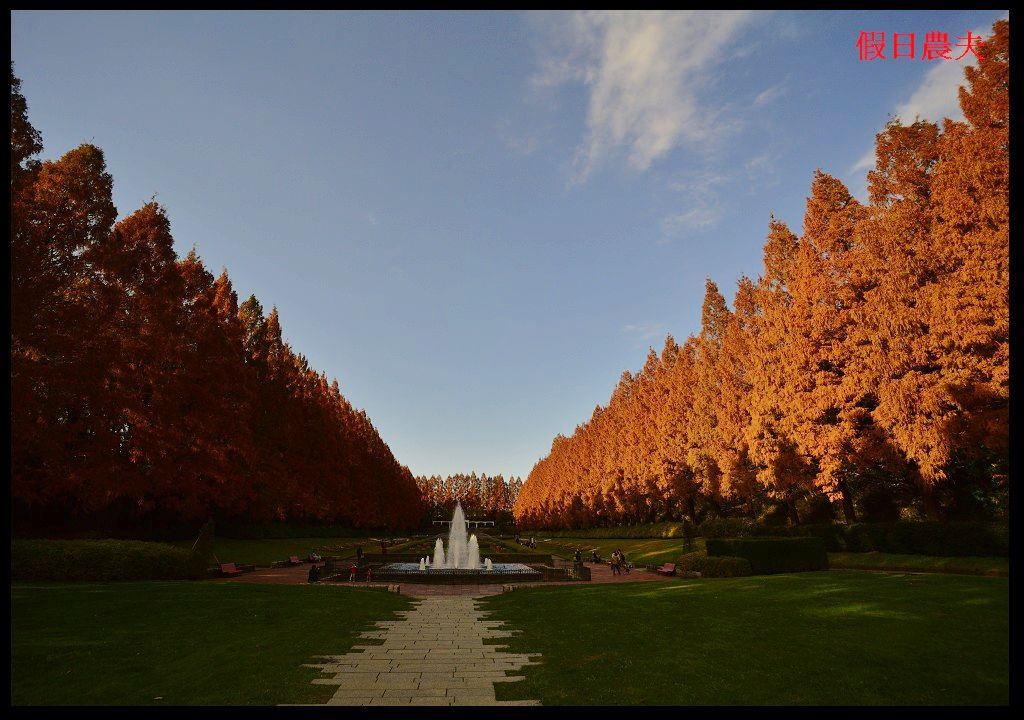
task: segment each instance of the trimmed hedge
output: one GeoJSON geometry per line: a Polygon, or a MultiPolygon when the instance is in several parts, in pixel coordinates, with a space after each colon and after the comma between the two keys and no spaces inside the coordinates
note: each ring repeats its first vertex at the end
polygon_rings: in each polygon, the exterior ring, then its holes
{"type": "Polygon", "coordinates": [[[846,532],[847,550],[853,552],[864,552],[875,551],[891,553],[957,557],[976,556],[1009,556],[1009,538],[1008,523],[960,522],[916,522],[865,523],[851,525],[846,532]]]}
{"type": "Polygon", "coordinates": [[[740,557],[722,556],[710,557],[699,551],[686,554],[676,561],[677,571],[693,571],[700,572],[703,577],[711,578],[720,577],[736,577],[749,576],[753,574],[751,564],[745,559],[740,557]]]}
{"type": "MultiPolygon", "coordinates": [[[[1009,556],[1009,535],[1007,522],[957,521],[904,521],[881,523],[860,523],[849,525],[838,523],[826,523],[791,526],[772,526],[759,524],[748,518],[720,518],[706,521],[694,529],[694,537],[713,538],[764,537],[816,537],[823,541],[828,552],[866,552],[871,551],[953,557],[982,556],[1009,556]]],[[[549,532],[544,534],[554,537],[604,538],[685,538],[684,523],[659,523],[642,525],[549,532]]]]}
{"type": "Polygon", "coordinates": [[[21,581],[94,581],[199,579],[205,575],[206,563],[202,556],[190,550],[167,544],[137,541],[111,540],[13,540],[11,546],[11,579],[21,581]]]}
{"type": "Polygon", "coordinates": [[[316,538],[333,538],[337,537],[348,538],[375,537],[384,534],[382,530],[364,529],[356,529],[342,526],[294,523],[264,523],[238,524],[225,521],[217,524],[216,530],[217,536],[234,539],[250,539],[254,540],[265,539],[316,538]]]}
{"type": "MultiPolygon", "coordinates": [[[[662,522],[653,523],[580,529],[541,530],[537,531],[529,530],[522,530],[519,536],[528,538],[532,536],[604,539],[685,538],[685,522],[662,522]]],[[[695,529],[693,537],[699,534],[695,529]]]]}
{"type": "Polygon", "coordinates": [[[824,540],[816,537],[760,537],[756,538],[711,538],[706,541],[707,556],[732,556],[744,558],[749,561],[754,574],[765,574],[819,570],[828,569],[828,560],[824,540]]]}

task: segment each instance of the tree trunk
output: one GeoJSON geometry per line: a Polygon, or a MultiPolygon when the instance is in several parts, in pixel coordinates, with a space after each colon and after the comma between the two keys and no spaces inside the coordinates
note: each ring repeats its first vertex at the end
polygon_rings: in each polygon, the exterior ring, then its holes
{"type": "Polygon", "coordinates": [[[792,525],[800,525],[800,519],[792,493],[792,489],[787,489],[786,496],[786,506],[789,519],[792,525]]]}
{"type": "Polygon", "coordinates": [[[924,489],[923,496],[925,511],[928,517],[933,520],[942,520],[942,512],[935,489],[929,486],[924,489]]]}
{"type": "Polygon", "coordinates": [[[841,494],[843,512],[846,523],[851,524],[857,521],[856,516],[855,507],[852,495],[845,480],[840,482],[839,487],[841,494]]]}

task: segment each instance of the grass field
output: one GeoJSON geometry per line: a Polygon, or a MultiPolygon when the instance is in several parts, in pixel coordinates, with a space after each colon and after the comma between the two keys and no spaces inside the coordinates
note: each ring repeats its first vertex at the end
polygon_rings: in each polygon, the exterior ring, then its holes
{"type": "Polygon", "coordinates": [[[614,550],[621,549],[626,555],[628,561],[638,565],[658,565],[668,562],[673,562],[686,552],[704,550],[703,538],[694,538],[692,550],[688,550],[685,539],[605,539],[583,538],[559,538],[538,541],[538,550],[543,550],[562,557],[570,558],[577,547],[582,548],[585,559],[589,559],[590,551],[594,548],[603,559],[608,560],[614,550]]]}
{"type": "Polygon", "coordinates": [[[12,586],[12,705],[271,705],[281,703],[327,702],[335,688],[309,683],[322,674],[301,664],[315,662],[313,655],[343,653],[359,641],[356,633],[410,605],[406,597],[378,590],[324,586],[285,586],[203,582],[144,582],[107,584],[29,584],[12,586]]]}
{"type": "Polygon", "coordinates": [[[940,557],[917,555],[868,552],[866,553],[829,553],[829,562],[831,568],[895,570],[902,571],[986,575],[1006,578],[1009,574],[1009,557],[940,557]]]}
{"type": "Polygon", "coordinates": [[[498,699],[538,698],[546,705],[573,704],[655,705],[660,704],[821,704],[825,705],[1006,704],[1009,697],[1008,580],[947,575],[910,575],[842,570],[729,579],[526,589],[485,599],[485,607],[523,632],[505,640],[511,652],[543,653],[542,664],[524,668],[525,681],[497,685],[498,699]]]}
{"type": "MultiPolygon", "coordinates": [[[[341,555],[354,554],[356,545],[362,544],[365,552],[378,552],[379,542],[370,538],[338,538],[322,537],[300,538],[242,539],[215,537],[213,551],[220,563],[252,564],[268,566],[274,562],[286,560],[293,554],[305,559],[314,548],[322,555],[341,555]]],[[[176,545],[191,548],[194,541],[179,541],[176,545]]]]}

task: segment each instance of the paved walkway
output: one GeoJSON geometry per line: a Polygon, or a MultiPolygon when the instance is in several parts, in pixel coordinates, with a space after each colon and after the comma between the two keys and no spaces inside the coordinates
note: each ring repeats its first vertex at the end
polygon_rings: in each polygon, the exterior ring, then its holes
{"type": "MultiPolygon", "coordinates": [[[[451,585],[420,583],[401,583],[401,593],[413,597],[448,596],[486,596],[500,594],[507,589],[522,587],[545,587],[555,585],[567,585],[584,586],[592,584],[662,581],[668,578],[647,570],[638,568],[628,573],[613,575],[607,563],[599,564],[586,564],[593,574],[590,583],[574,581],[560,582],[544,582],[488,585],[484,584],[451,585]]],[[[218,580],[224,582],[283,584],[304,584],[307,580],[309,564],[293,567],[271,568],[260,568],[253,572],[218,580]]],[[[387,583],[370,583],[363,582],[328,582],[323,585],[389,588],[387,583]]]]}
{"type": "Polygon", "coordinates": [[[402,612],[402,620],[376,622],[378,630],[362,633],[363,638],[383,639],[382,645],[357,645],[347,655],[323,656],[325,662],[311,666],[335,677],[313,680],[318,684],[335,685],[338,689],[327,705],[539,705],[538,701],[496,701],[494,683],[521,680],[522,676],[509,676],[505,674],[535,663],[529,655],[502,652],[505,645],[484,644],[485,639],[507,637],[515,631],[500,631],[501,622],[486,620],[487,613],[481,610],[473,596],[428,596],[420,600],[413,610],[402,612]]]}

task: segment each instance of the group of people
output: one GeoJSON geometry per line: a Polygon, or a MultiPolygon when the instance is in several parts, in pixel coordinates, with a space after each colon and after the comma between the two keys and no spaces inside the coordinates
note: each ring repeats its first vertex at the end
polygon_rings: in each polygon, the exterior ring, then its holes
{"type": "MultiPolygon", "coordinates": [[[[631,570],[632,566],[627,560],[625,553],[620,548],[613,551],[609,564],[612,571],[613,575],[621,574],[624,569],[628,574],[631,570]]],[[[582,548],[577,547],[574,553],[574,563],[580,566],[583,562],[583,552],[582,548]]],[[[589,562],[596,564],[602,563],[603,561],[596,549],[592,549],[589,562]]]]}
{"type": "Polygon", "coordinates": [[[616,549],[612,554],[610,562],[610,565],[613,575],[621,575],[623,568],[628,574],[633,566],[627,561],[626,556],[620,549],[616,549]]]}
{"type": "MultiPolygon", "coordinates": [[[[316,583],[320,581],[322,574],[322,570],[316,563],[323,559],[315,550],[310,555],[311,566],[308,575],[308,584],[316,583]]],[[[356,546],[356,554],[355,561],[350,565],[349,581],[353,582],[357,580],[359,569],[363,563],[363,549],[361,545],[356,546]]],[[[367,582],[373,582],[373,567],[367,566],[365,576],[367,582]]],[[[381,545],[382,554],[386,554],[387,543],[382,540],[381,545]]],[[[333,565],[329,560],[328,564],[332,564],[331,570],[333,570],[333,565]]]]}
{"type": "Polygon", "coordinates": [[[534,537],[532,537],[527,541],[522,540],[518,534],[515,539],[517,544],[524,545],[532,549],[536,549],[537,545],[534,537]]]}

